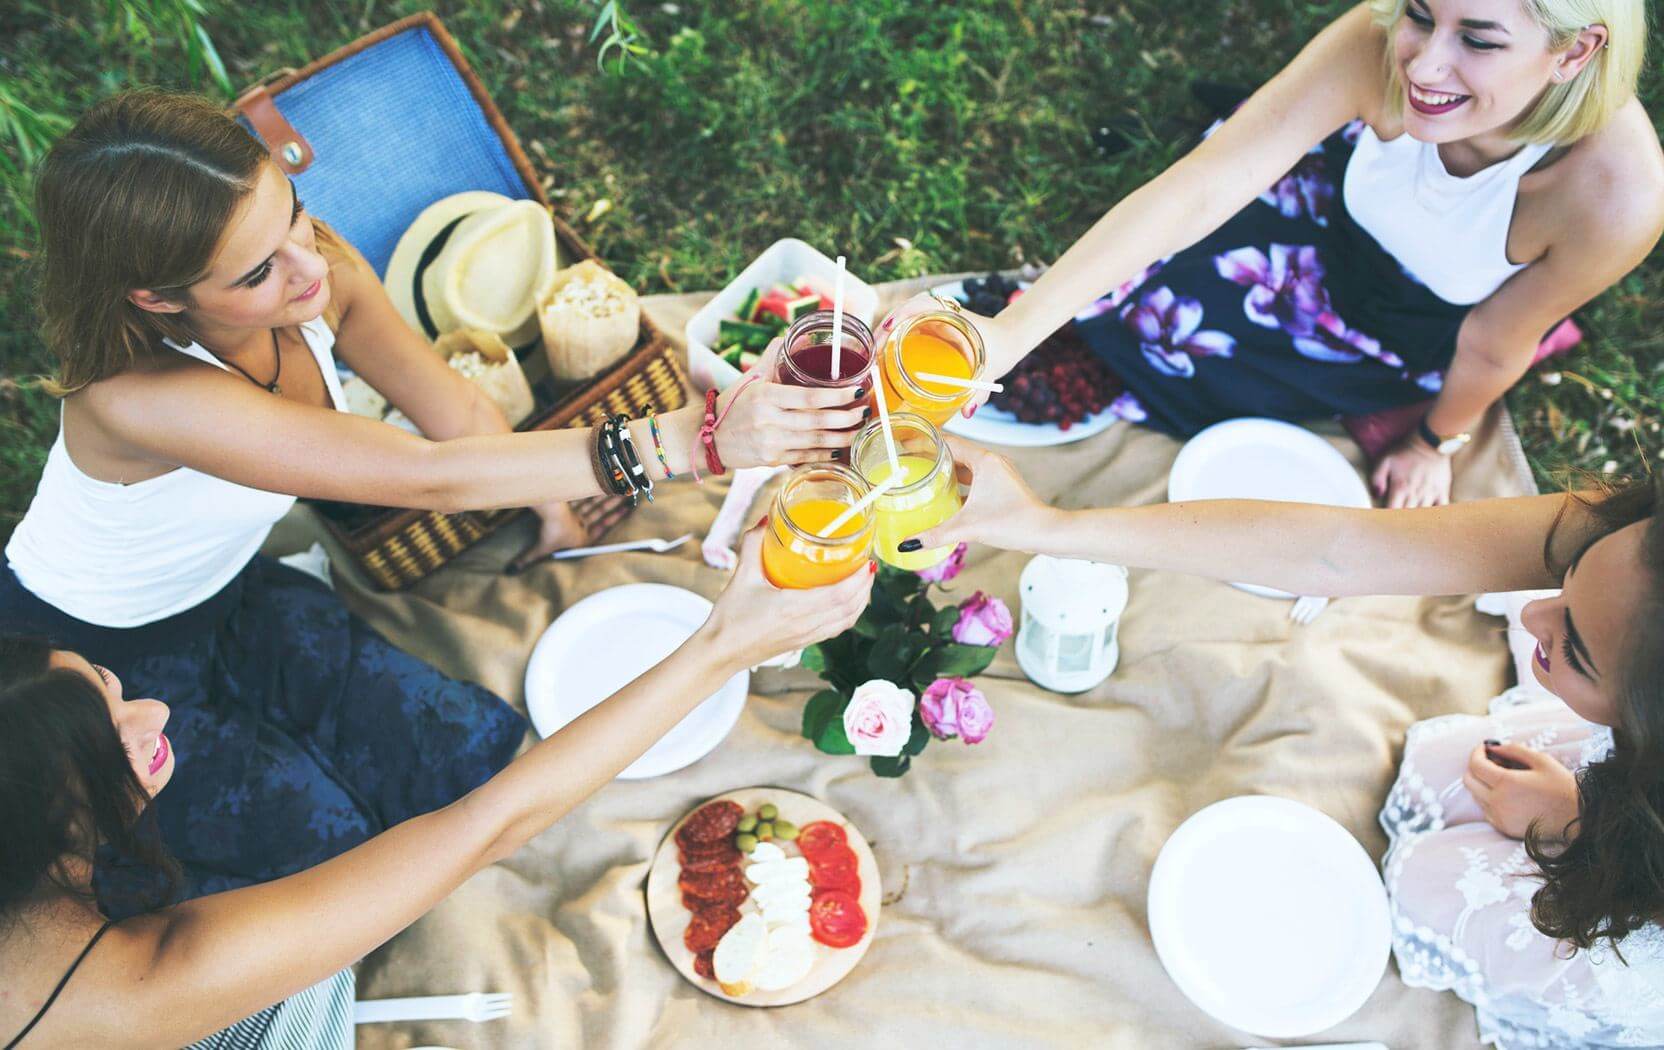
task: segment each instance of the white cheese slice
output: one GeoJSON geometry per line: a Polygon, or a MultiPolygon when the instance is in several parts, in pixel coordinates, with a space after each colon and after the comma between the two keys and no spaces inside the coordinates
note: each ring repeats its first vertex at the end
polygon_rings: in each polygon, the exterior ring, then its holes
{"type": "Polygon", "coordinates": [[[816,946],[808,932],[794,927],[783,927],[769,931],[766,956],[753,974],[751,981],[758,990],[775,991],[787,988],[804,979],[813,967],[817,953],[816,946]]]}
{"type": "Polygon", "coordinates": [[[751,890],[750,897],[762,907],[768,907],[771,902],[785,900],[807,900],[811,895],[811,888],[805,879],[795,881],[782,881],[760,884],[751,890]]]}
{"type": "Polygon", "coordinates": [[[795,857],[786,859],[752,864],[745,869],[745,875],[751,882],[761,885],[777,880],[793,879],[798,880],[807,879],[809,869],[807,860],[801,857],[795,857]]]}
{"type": "Polygon", "coordinates": [[[767,941],[768,931],[766,924],[760,915],[745,915],[721,938],[713,954],[713,968],[718,981],[725,985],[737,984],[748,979],[764,960],[768,949],[767,941]]]}
{"type": "Polygon", "coordinates": [[[786,856],[783,850],[772,842],[759,842],[748,855],[752,863],[760,863],[784,860],[786,856]]]}

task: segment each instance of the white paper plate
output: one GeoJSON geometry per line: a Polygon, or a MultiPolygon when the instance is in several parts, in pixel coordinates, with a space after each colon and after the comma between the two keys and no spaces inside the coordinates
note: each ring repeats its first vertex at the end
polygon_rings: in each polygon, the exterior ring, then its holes
{"type": "MultiPolygon", "coordinates": [[[[660,584],[636,583],[603,590],[572,605],[546,630],[534,648],[526,671],[525,692],[530,719],[540,736],[548,737],[668,656],[704,622],[712,607],[708,600],[688,590],[660,584]]],[[[718,747],[737,721],[748,696],[749,672],[741,671],[686,716],[618,776],[622,779],[643,779],[673,772],[696,761],[718,747]]]]}
{"type": "MultiPolygon", "coordinates": [[[[1311,503],[1360,508],[1373,506],[1365,481],[1338,450],[1314,433],[1296,425],[1268,419],[1239,419],[1216,424],[1195,435],[1180,451],[1169,474],[1168,497],[1170,502],[1216,499],[1247,499],[1311,503]]],[[[1255,584],[1233,583],[1237,588],[1262,596],[1287,599],[1295,596],[1287,592],[1255,584]]]]}
{"type": "Polygon", "coordinates": [[[1282,1039],[1307,1036],[1341,1023],[1366,1003],[1384,974],[1390,943],[1390,922],[1385,888],[1367,853],[1338,822],[1308,806],[1282,798],[1249,795],[1214,803],[1186,820],[1163,846],[1152,871],[1148,900],[1149,925],[1156,950],[1170,977],[1193,1003],[1223,1024],[1259,1036],[1282,1039]]]}
{"type": "MultiPolygon", "coordinates": [[[[1107,408],[1073,425],[1066,431],[1053,423],[1024,423],[1012,413],[984,404],[969,420],[956,413],[943,428],[950,433],[979,443],[1016,447],[1044,447],[1081,441],[1103,431],[1119,419],[1107,408]]],[[[963,281],[955,281],[931,288],[931,294],[957,299],[963,295],[963,281]]],[[[1019,288],[1026,289],[1032,282],[1018,281],[1019,288]]]]}

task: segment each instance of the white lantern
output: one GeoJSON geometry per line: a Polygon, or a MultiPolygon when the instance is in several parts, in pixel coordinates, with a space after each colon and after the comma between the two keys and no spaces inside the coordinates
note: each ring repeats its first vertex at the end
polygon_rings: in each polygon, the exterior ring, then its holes
{"type": "Polygon", "coordinates": [[[1030,561],[1020,576],[1021,622],[1016,641],[1016,657],[1026,676],[1043,687],[1063,694],[1089,690],[1108,677],[1118,663],[1118,621],[1128,602],[1127,570],[1120,566],[1039,555],[1030,561]]]}

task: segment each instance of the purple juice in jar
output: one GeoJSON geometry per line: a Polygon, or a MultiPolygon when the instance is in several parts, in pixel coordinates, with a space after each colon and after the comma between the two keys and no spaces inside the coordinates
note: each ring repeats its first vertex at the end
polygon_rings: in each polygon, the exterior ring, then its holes
{"type": "Polygon", "coordinates": [[[862,321],[846,313],[843,318],[842,343],[838,376],[834,378],[832,368],[832,311],[822,310],[799,318],[788,331],[775,368],[775,380],[784,384],[811,387],[831,387],[868,386],[874,359],[873,337],[870,331],[862,321]]]}

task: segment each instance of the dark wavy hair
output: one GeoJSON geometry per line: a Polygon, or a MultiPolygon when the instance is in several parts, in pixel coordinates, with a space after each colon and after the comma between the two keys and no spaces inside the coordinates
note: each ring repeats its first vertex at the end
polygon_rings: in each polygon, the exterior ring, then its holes
{"type": "Polygon", "coordinates": [[[1593,527],[1566,538],[1564,511],[1545,547],[1545,561],[1556,575],[1597,540],[1627,526],[1646,521],[1638,571],[1645,575],[1649,593],[1630,619],[1630,631],[1619,666],[1613,669],[1618,715],[1612,754],[1578,773],[1579,815],[1563,842],[1557,830],[1532,826],[1524,841],[1529,856],[1539,867],[1545,882],[1533,897],[1531,919],[1540,932],[1586,951],[1603,938],[1615,944],[1636,929],[1664,918],[1664,482],[1653,480],[1591,497],[1568,497],[1585,510],[1593,527]]]}
{"type": "Polygon", "coordinates": [[[151,801],[130,763],[104,696],[85,675],[49,664],[52,648],[39,640],[0,635],[0,830],[6,842],[0,852],[0,919],[15,917],[19,906],[57,892],[92,902],[91,887],[74,879],[65,862],[84,862],[90,866],[100,845],[106,845],[155,872],[153,905],[163,903],[178,887],[179,869],[155,836],[144,829],[140,819],[151,801]]]}

